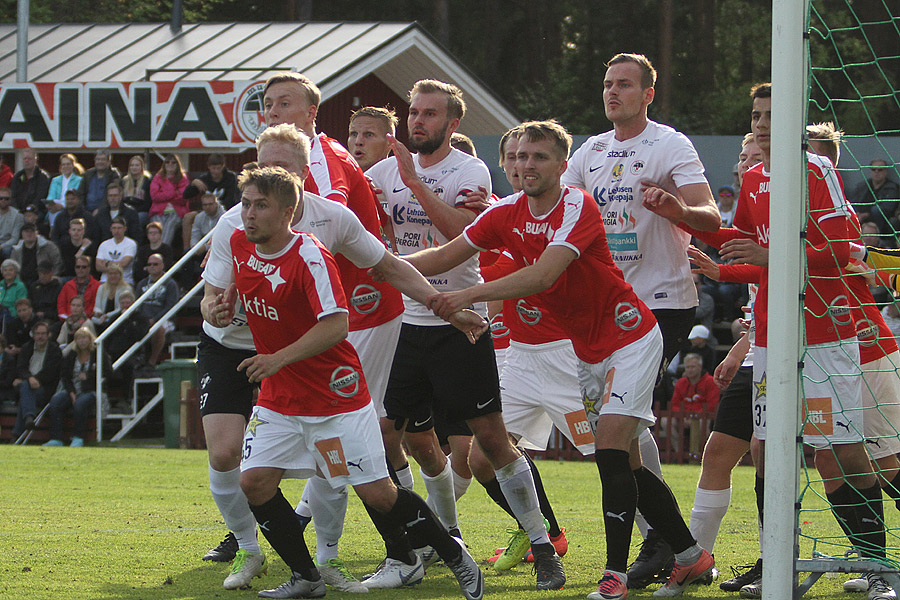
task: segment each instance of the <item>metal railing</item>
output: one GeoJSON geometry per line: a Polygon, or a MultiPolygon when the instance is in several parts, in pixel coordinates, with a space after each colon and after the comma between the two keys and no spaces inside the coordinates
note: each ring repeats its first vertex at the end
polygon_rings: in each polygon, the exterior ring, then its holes
{"type": "MultiPolygon", "coordinates": [[[[191,248],[157,281],[140,296],[136,298],[134,303],[115,320],[96,339],[98,357],[102,356],[104,342],[134,311],[139,310],[151,293],[170,279],[193,257],[199,253],[206,251],[206,244],[211,239],[214,229],[205,235],[198,243],[191,248]]],[[[204,286],[202,278],[192,289],[181,297],[174,307],[167,312],[164,316],[157,320],[144,337],[133,345],[112,365],[113,370],[118,369],[126,361],[172,316],[191,298],[204,286]]],[[[103,441],[103,361],[98,359],[96,375],[96,415],[97,441],[103,441]]]]}

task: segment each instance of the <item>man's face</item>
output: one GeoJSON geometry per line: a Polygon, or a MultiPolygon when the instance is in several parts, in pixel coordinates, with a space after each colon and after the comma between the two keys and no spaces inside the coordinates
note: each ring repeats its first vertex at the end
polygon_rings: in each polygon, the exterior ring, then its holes
{"type": "Polygon", "coordinates": [[[271,126],[286,123],[292,124],[305,131],[311,129],[315,120],[317,107],[310,104],[306,96],[305,91],[300,84],[293,82],[282,82],[270,86],[264,97],[265,119],[267,126],[271,126]]]}
{"type": "Polygon", "coordinates": [[[80,260],[75,262],[74,270],[75,268],[76,279],[83,282],[87,280],[90,276],[90,268],[88,263],[80,260]]]}
{"type": "Polygon", "coordinates": [[[308,171],[307,167],[303,166],[299,155],[292,147],[287,144],[279,142],[269,142],[258,147],[258,157],[257,162],[260,167],[281,167],[293,174],[300,176],[304,179],[308,171]]]}
{"type": "Polygon", "coordinates": [[[109,158],[104,154],[98,153],[95,155],[94,164],[95,168],[101,171],[105,171],[109,166],[109,158]]]}
{"type": "Polygon", "coordinates": [[[764,155],[768,155],[770,151],[771,104],[771,98],[761,98],[754,99],[751,117],[751,130],[754,135],[754,140],[764,155]]]}
{"type": "Polygon", "coordinates": [[[224,171],[225,166],[223,162],[223,164],[208,164],[208,170],[213,179],[213,180],[217,181],[221,179],[224,171]]]}
{"type": "Polygon", "coordinates": [[[120,207],[122,198],[122,190],[117,187],[112,187],[107,190],[107,202],[110,208],[117,211],[120,207]]]}
{"type": "Polygon", "coordinates": [[[861,227],[861,235],[863,243],[867,246],[871,246],[878,247],[882,246],[882,239],[878,226],[871,222],[869,223],[864,223],[861,227]]]}
{"type": "Polygon", "coordinates": [[[11,200],[11,191],[4,191],[0,193],[0,210],[6,211],[9,208],[11,200]]]}
{"type": "Polygon", "coordinates": [[[153,245],[158,245],[161,239],[161,231],[154,227],[151,227],[146,230],[146,234],[149,242],[153,245]]]}
{"type": "Polygon", "coordinates": [[[21,229],[21,237],[29,247],[36,241],[37,237],[37,233],[35,229],[30,228],[26,229],[21,229]]]}
{"type": "Polygon", "coordinates": [[[276,201],[268,199],[259,192],[256,186],[251,184],[245,187],[241,200],[242,206],[241,215],[247,238],[251,243],[264,244],[274,237],[284,225],[284,211],[276,201]]]}
{"type": "Polygon", "coordinates": [[[43,325],[39,325],[32,329],[32,335],[36,348],[43,348],[47,345],[49,338],[49,332],[47,327],[43,325]]]}
{"type": "Polygon", "coordinates": [[[73,212],[77,209],[80,204],[80,197],[76,194],[68,194],[67,192],[65,199],[65,203],[68,210],[73,212]]]}
{"type": "Polygon", "coordinates": [[[348,148],[363,170],[367,170],[373,165],[387,157],[390,151],[390,145],[386,136],[389,132],[382,121],[368,116],[361,116],[352,120],[349,125],[348,148]]]}
{"type": "Polygon", "coordinates": [[[699,378],[702,370],[701,364],[699,360],[693,357],[692,357],[685,360],[685,365],[684,374],[688,379],[695,380],[699,378]]]}
{"type": "Polygon", "coordinates": [[[126,227],[120,223],[113,223],[110,228],[113,237],[117,242],[122,240],[125,237],[126,227]]]}
{"type": "Polygon", "coordinates": [[[885,161],[872,161],[870,170],[872,183],[877,187],[879,187],[886,181],[888,174],[888,170],[885,161]]]}
{"type": "Polygon", "coordinates": [[[416,94],[411,101],[408,118],[409,144],[412,149],[419,153],[426,154],[434,154],[448,139],[459,123],[457,119],[448,119],[448,95],[438,92],[416,94]]]}
{"type": "Polygon", "coordinates": [[[33,308],[26,304],[22,304],[16,308],[17,316],[22,322],[26,322],[30,321],[33,315],[33,308]]]}
{"type": "Polygon", "coordinates": [[[504,150],[503,163],[503,169],[507,179],[515,192],[520,192],[522,188],[521,178],[518,172],[515,168],[517,159],[517,152],[519,141],[517,137],[511,136],[507,140],[504,150]]]}
{"type": "Polygon", "coordinates": [[[27,150],[23,152],[23,166],[25,170],[31,171],[35,167],[36,163],[36,157],[33,151],[27,150]]]}
{"type": "Polygon", "coordinates": [[[762,151],[755,141],[752,140],[744,145],[739,155],[738,170],[739,180],[741,180],[748,169],[761,162],[763,158],[763,154],[762,151]]]}
{"type": "Polygon", "coordinates": [[[641,69],[637,64],[626,62],[615,64],[609,67],[604,78],[604,87],[603,98],[606,117],[613,123],[622,123],[646,113],[647,107],[652,101],[655,93],[653,88],[641,89],[641,69]]]}
{"type": "Polygon", "coordinates": [[[49,284],[53,277],[53,272],[49,271],[39,270],[38,273],[38,279],[40,283],[45,284],[49,284]]]}
{"type": "Polygon", "coordinates": [[[80,243],[83,238],[85,230],[84,226],[80,224],[74,224],[70,223],[69,230],[69,236],[73,243],[80,243]]]}
{"type": "Polygon", "coordinates": [[[534,197],[540,196],[551,190],[558,189],[560,184],[560,178],[566,167],[566,161],[561,159],[552,141],[548,140],[532,141],[522,138],[518,140],[516,168],[521,178],[523,191],[529,196],[534,197]]]}
{"type": "Polygon", "coordinates": [[[158,256],[151,256],[148,260],[146,270],[152,279],[158,279],[162,275],[164,268],[164,264],[162,259],[158,256]]]}
{"type": "Polygon", "coordinates": [[[218,205],[216,199],[208,196],[203,198],[201,205],[202,209],[208,216],[212,217],[216,214],[218,205]]]}

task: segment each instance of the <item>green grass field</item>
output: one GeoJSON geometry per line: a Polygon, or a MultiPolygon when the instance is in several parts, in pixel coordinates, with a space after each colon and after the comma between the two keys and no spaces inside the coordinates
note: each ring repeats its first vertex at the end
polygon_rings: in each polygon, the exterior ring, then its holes
{"type": "MultiPolygon", "coordinates": [[[[285,566],[261,538],[270,559],[269,575],[254,581],[254,590],[226,591],[221,587],[228,565],[200,561],[203,552],[220,541],[226,530],[208,492],[206,453],[199,451],[122,448],[49,448],[0,445],[0,600],[125,600],[255,598],[257,590],[278,585],[290,576],[285,566]]],[[[538,463],[561,524],[568,529],[570,549],[564,560],[569,583],[560,592],[536,592],[530,566],[522,565],[502,575],[485,566],[487,596],[523,600],[535,598],[583,598],[594,589],[603,567],[604,546],[599,507],[599,480],[594,463],[547,462],[538,463]]],[[[715,551],[722,579],[732,576],[730,567],[754,562],[758,551],[752,469],[740,466],[735,472],[732,504],[721,531],[715,551]]],[[[459,503],[461,529],[475,559],[484,559],[506,541],[510,519],[490,502],[483,490],[475,483],[459,503]]],[[[357,576],[371,571],[382,558],[383,547],[358,500],[351,498],[340,555],[357,576]]],[[[444,566],[430,568],[423,584],[413,588],[368,594],[367,598],[461,598],[455,579],[444,566]]],[[[697,466],[666,466],[665,474],[688,518],[699,470],[697,466]]],[[[803,533],[835,536],[839,531],[829,511],[803,513],[803,533]]],[[[842,578],[824,576],[805,598],[839,598],[842,578]]],[[[713,587],[691,587],[685,597],[705,598],[738,597],[713,587]]],[[[282,488],[292,503],[299,498],[302,482],[289,481],[282,488]]],[[[885,504],[889,524],[896,526],[900,517],[891,502],[885,504]]],[[[804,507],[824,507],[814,494],[808,494],[804,507]]],[[[652,589],[632,591],[630,598],[650,598],[652,589]]],[[[800,557],[810,558],[811,546],[803,541],[800,557]]],[[[313,547],[314,535],[307,534],[307,542],[313,547]]],[[[343,595],[330,589],[328,596],[343,595]]]]}

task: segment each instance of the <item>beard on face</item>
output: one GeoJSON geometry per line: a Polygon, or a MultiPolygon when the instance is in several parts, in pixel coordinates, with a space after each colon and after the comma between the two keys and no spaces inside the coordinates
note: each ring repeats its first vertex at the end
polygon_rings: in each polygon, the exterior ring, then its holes
{"type": "Polygon", "coordinates": [[[423,154],[431,154],[437,151],[442,146],[446,139],[449,121],[443,127],[441,132],[433,136],[427,136],[423,139],[417,142],[411,135],[409,141],[409,145],[415,152],[423,154]]]}

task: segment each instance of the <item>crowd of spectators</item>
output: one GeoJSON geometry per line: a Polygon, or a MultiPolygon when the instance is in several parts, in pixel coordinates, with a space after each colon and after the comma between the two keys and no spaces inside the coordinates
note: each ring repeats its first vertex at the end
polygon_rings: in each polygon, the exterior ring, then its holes
{"type": "MultiPolygon", "coordinates": [[[[102,361],[115,361],[179,300],[179,284],[172,279],[152,292],[149,288],[187,251],[197,245],[239,197],[236,175],[226,168],[223,154],[209,154],[207,172],[192,180],[176,155],[167,155],[160,170],[151,176],[142,155],[131,156],[124,174],[115,167],[109,151],[96,151],[92,168],[85,170],[71,153],[59,156],[59,173],[53,177],[38,165],[38,153],[27,148],[22,154],[23,169],[13,173],[0,156],[0,348],[0,400],[17,402],[18,412],[14,436],[33,426],[37,411],[49,402],[53,410],[54,444],[62,443],[58,426],[67,409],[74,410],[78,427],[72,445],[83,443],[83,419],[86,405],[95,403],[93,383],[85,383],[96,366],[95,339],[142,295],[149,294],[141,309],[130,315],[106,344],[102,361]]],[[[159,361],[171,324],[167,323],[151,337],[149,349],[110,376],[126,383],[139,371],[151,372],[159,361]]],[[[184,286],[192,286],[199,277],[201,253],[179,279],[184,286]]]]}

